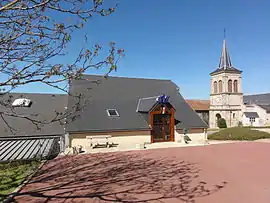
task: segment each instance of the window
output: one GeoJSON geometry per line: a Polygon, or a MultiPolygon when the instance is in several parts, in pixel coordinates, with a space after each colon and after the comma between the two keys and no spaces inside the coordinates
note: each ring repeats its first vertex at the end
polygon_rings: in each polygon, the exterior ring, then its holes
{"type": "Polygon", "coordinates": [[[229,80],[228,83],[228,92],[232,92],[232,80],[229,80]]]}
{"type": "Polygon", "coordinates": [[[234,92],[238,92],[238,81],[236,80],[235,79],[233,84],[234,88],[234,92]]]}
{"type": "Polygon", "coordinates": [[[119,116],[119,115],[116,109],[107,109],[107,112],[108,116],[112,117],[116,117],[119,116]]]}
{"type": "Polygon", "coordinates": [[[22,98],[17,98],[19,99],[15,99],[12,104],[13,107],[30,107],[32,103],[30,99],[22,98]]]}
{"type": "Polygon", "coordinates": [[[249,118],[251,123],[254,123],[255,121],[255,117],[251,117],[249,118]]]}
{"type": "Polygon", "coordinates": [[[219,92],[222,92],[223,91],[222,88],[223,90],[222,85],[222,81],[220,79],[218,83],[219,87],[219,92]]]}
{"type": "Polygon", "coordinates": [[[233,118],[235,118],[235,113],[233,113],[233,118]]]}
{"type": "Polygon", "coordinates": [[[214,88],[214,93],[217,93],[217,84],[216,80],[213,84],[214,88]]]}

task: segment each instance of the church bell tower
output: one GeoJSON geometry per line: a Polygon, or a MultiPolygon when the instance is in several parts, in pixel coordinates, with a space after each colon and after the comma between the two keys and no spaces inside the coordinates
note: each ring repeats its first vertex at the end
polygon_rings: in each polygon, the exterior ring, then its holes
{"type": "Polygon", "coordinates": [[[214,71],[210,73],[211,79],[210,101],[209,118],[209,128],[218,128],[217,122],[219,118],[224,118],[228,127],[238,126],[239,122],[242,122],[243,92],[242,94],[242,79],[241,75],[242,71],[239,70],[232,66],[231,60],[229,54],[226,43],[226,41],[224,38],[223,45],[221,55],[218,68],[214,71]]]}

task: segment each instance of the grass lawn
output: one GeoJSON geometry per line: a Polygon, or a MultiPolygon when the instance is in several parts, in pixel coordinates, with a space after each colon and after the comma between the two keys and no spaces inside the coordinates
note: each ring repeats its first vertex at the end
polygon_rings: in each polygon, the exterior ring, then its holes
{"type": "Polygon", "coordinates": [[[256,130],[252,129],[253,128],[239,127],[235,127],[233,128],[229,128],[220,130],[220,131],[209,135],[208,138],[210,140],[254,140],[261,139],[270,138],[270,134],[269,133],[256,130]]]}
{"type": "Polygon", "coordinates": [[[24,163],[20,162],[0,163],[0,203],[6,197],[14,190],[24,181],[26,177],[35,171],[40,164],[40,162],[36,161],[32,161],[30,162],[24,163]]]}

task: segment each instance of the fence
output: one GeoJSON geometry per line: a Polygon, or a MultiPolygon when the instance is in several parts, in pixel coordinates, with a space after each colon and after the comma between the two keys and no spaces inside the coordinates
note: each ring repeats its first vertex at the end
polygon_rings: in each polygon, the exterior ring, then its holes
{"type": "Polygon", "coordinates": [[[33,137],[1,138],[0,141],[0,162],[5,162],[17,160],[21,160],[42,159],[50,159],[55,157],[59,154],[60,150],[60,136],[50,136],[45,137],[44,136],[40,137],[33,137]]]}

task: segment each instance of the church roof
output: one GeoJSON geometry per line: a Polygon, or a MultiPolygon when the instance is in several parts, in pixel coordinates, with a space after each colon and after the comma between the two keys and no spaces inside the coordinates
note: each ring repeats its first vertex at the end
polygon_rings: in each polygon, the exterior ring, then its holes
{"type": "Polygon", "coordinates": [[[213,75],[224,72],[233,73],[239,73],[243,72],[239,70],[232,66],[232,65],[229,53],[227,48],[226,41],[224,38],[223,42],[223,46],[221,55],[218,68],[214,71],[209,75],[213,75]]]}
{"type": "Polygon", "coordinates": [[[270,113],[270,105],[269,104],[267,105],[258,105],[265,110],[266,110],[267,113],[270,113]]]}
{"type": "Polygon", "coordinates": [[[198,111],[208,111],[210,106],[210,100],[193,100],[187,99],[186,102],[190,105],[193,110],[198,111]]]}

